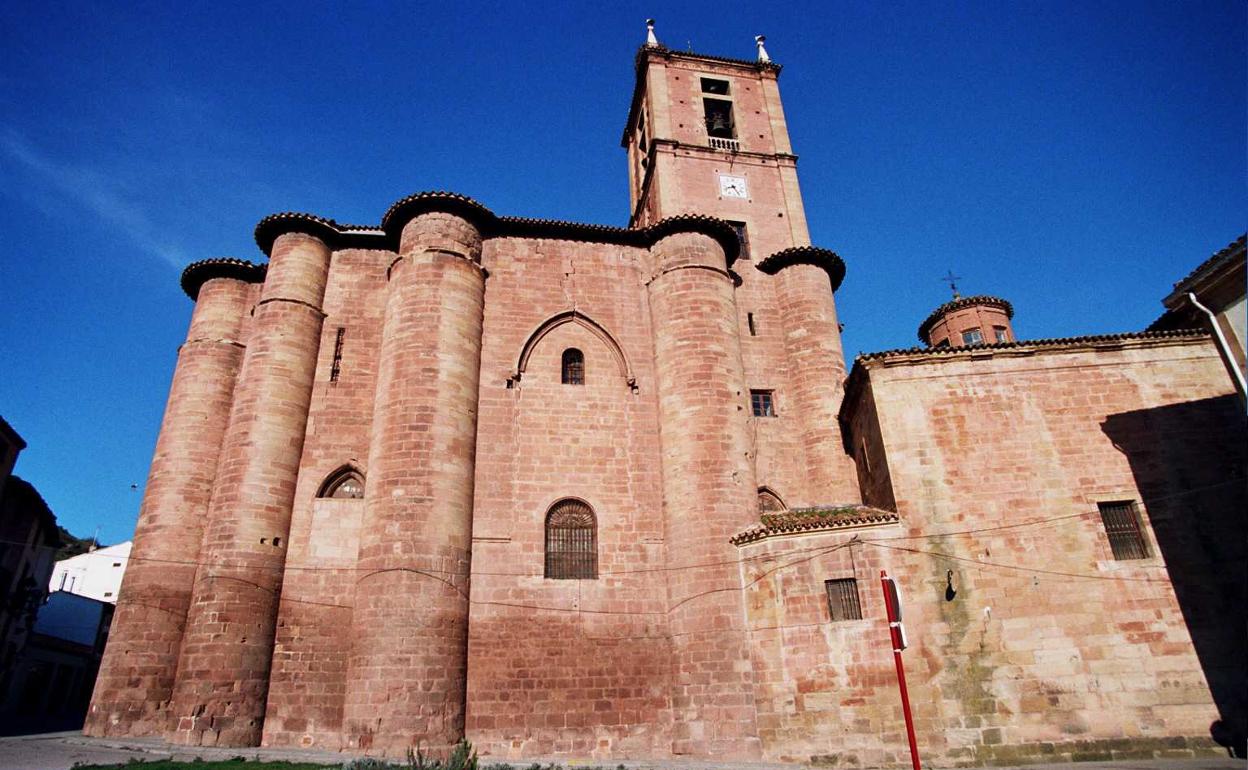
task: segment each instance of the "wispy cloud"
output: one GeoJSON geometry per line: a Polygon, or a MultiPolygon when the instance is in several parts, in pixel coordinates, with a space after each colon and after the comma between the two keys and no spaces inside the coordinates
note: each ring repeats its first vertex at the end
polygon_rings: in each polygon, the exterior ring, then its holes
{"type": "MultiPolygon", "coordinates": [[[[118,185],[93,169],[60,162],[50,157],[10,128],[0,134],[0,153],[68,204],[74,204],[92,213],[147,254],[180,270],[188,262],[182,249],[170,242],[160,226],[154,223],[142,206],[129,200],[117,190],[118,185]]],[[[6,184],[10,194],[21,195],[25,187],[19,184],[6,184]]],[[[39,205],[39,201],[31,200],[32,204],[39,205]]]]}

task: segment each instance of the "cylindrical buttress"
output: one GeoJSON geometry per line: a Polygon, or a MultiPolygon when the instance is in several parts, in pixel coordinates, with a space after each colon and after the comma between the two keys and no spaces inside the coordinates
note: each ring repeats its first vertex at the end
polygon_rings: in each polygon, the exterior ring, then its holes
{"type": "Polygon", "coordinates": [[[293,231],[279,236],[273,244],[267,275],[242,364],[209,512],[174,692],[171,741],[194,745],[255,746],[260,741],[290,517],[311,395],[323,317],[322,306],[331,250],[318,238],[293,231]]]}

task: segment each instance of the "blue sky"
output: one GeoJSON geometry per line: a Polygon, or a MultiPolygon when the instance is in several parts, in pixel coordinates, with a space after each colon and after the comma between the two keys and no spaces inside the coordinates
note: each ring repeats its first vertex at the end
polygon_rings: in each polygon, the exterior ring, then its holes
{"type": "Polygon", "coordinates": [[[289,5],[51,2],[16,0],[0,16],[0,342],[6,373],[0,380],[0,412],[30,443],[17,465],[72,531],[115,542],[131,535],[151,455],[176,354],[192,308],[176,281],[185,262],[221,255],[258,259],[251,228],[268,212],[302,209],[349,222],[375,223],[393,200],[422,189],[448,189],[474,196],[498,213],[624,225],[628,214],[626,160],[618,145],[632,84],[632,58],[650,14],[665,45],[750,58],[753,34],[766,33],[771,57],[785,66],[781,82],[813,240],[842,254],[849,270],[838,298],[849,353],[915,345],[916,324],[949,294],[939,277],[952,268],[966,293],[995,293],[1014,302],[1018,335],[1033,338],[1140,330],[1156,317],[1170,285],[1245,229],[1246,5],[1241,2],[847,3],[533,4],[306,2],[289,5]]]}

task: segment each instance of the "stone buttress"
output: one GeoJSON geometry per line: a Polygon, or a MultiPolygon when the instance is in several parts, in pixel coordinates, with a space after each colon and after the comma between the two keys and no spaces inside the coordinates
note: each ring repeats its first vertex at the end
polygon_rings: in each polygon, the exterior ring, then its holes
{"type": "Polygon", "coordinates": [[[255,285],[264,275],[263,267],[239,260],[215,259],[192,264],[183,274],[183,285],[196,302],[186,340],[180,349],[167,404],[144,494],[132,551],[118,602],[110,642],[105,651],[84,731],[92,736],[161,734],[164,730],[209,505],[239,369],[244,354],[243,321],[254,300],[255,285]]]}
{"type": "Polygon", "coordinates": [[[725,255],[725,244],[731,244],[735,255],[735,236],[725,223],[707,218],[683,216],[656,226],[672,231],[653,245],[654,272],[647,288],[653,322],[668,567],[668,593],[673,675],[673,753],[741,759],[758,758],[760,750],[755,714],[753,675],[745,637],[742,586],[730,537],[756,519],[756,484],[745,410],[748,404],[731,277],[725,255]]]}
{"type": "Polygon", "coordinates": [[[399,256],[391,266],[380,353],[352,628],[354,642],[349,662],[342,734],[347,747],[400,755],[409,747],[446,748],[461,739],[464,732],[469,578],[478,392],[486,273],[479,264],[482,239],[477,227],[458,213],[456,202],[416,198],[397,203],[383,220],[383,227],[399,232],[399,256]]]}
{"type": "Polygon", "coordinates": [[[276,236],[237,385],[206,526],[173,698],[172,742],[194,745],[252,746],[260,743],[276,619],[295,483],[299,467],[323,318],[322,304],[331,251],[320,238],[300,231],[288,231],[276,236]]]}
{"type": "Polygon", "coordinates": [[[838,416],[843,401],[846,372],[834,297],[845,272],[843,261],[833,252],[813,246],[799,246],[780,251],[759,262],[757,269],[776,276],[776,298],[782,321],[785,346],[791,366],[791,398],[799,413],[810,500],[815,505],[840,505],[861,503],[861,496],[854,461],[844,446],[838,416]]]}

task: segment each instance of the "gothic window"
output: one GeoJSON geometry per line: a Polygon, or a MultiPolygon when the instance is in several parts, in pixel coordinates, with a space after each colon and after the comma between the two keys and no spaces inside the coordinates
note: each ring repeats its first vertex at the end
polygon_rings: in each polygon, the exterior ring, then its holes
{"type": "Polygon", "coordinates": [[[562,353],[562,375],[561,380],[563,384],[578,385],[584,385],[584,359],[583,354],[579,349],[569,348],[562,353]]]}
{"type": "Polygon", "coordinates": [[[362,499],[364,495],[364,480],[358,472],[348,465],[332,473],[323,483],[316,497],[323,498],[348,499],[362,499]]]}
{"type": "Polygon", "coordinates": [[[758,504],[760,514],[774,513],[783,512],[787,509],[780,497],[770,490],[764,487],[759,489],[758,494],[758,504]]]}
{"type": "Polygon", "coordinates": [[[547,513],[545,531],[545,562],[544,577],[550,579],[597,579],[596,518],[589,505],[579,500],[565,499],[555,504],[547,513]]]}
{"type": "Polygon", "coordinates": [[[862,619],[862,614],[856,578],[844,578],[840,579],[825,580],[825,586],[829,607],[830,619],[834,622],[862,619]]]}
{"type": "Polygon", "coordinates": [[[1120,501],[1097,503],[1103,524],[1115,560],[1131,560],[1148,558],[1148,553],[1144,537],[1140,526],[1138,513],[1134,501],[1120,501]]]}
{"type": "Polygon", "coordinates": [[[752,412],[755,417],[776,417],[773,396],[774,392],[770,390],[750,390],[751,400],[752,412]]]}

